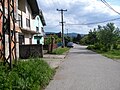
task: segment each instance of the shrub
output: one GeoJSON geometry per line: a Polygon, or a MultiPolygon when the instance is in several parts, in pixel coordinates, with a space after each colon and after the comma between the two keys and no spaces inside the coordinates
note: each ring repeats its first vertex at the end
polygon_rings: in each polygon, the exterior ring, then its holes
{"type": "Polygon", "coordinates": [[[102,47],[103,49],[103,45],[99,44],[100,43],[95,43],[95,48],[93,49],[97,50],[101,50],[102,47]]]}
{"type": "Polygon", "coordinates": [[[87,48],[87,49],[97,51],[95,50],[99,51],[103,52],[101,51],[106,52],[109,50],[106,48],[106,47],[101,44],[97,43],[93,45],[89,45],[87,48]]]}
{"type": "Polygon", "coordinates": [[[118,45],[117,44],[113,44],[113,48],[111,49],[117,49],[118,45]]]}
{"type": "Polygon", "coordinates": [[[93,45],[89,45],[87,48],[87,49],[92,50],[94,50],[95,46],[93,45]]]}
{"type": "Polygon", "coordinates": [[[120,44],[118,44],[117,49],[120,50],[120,44]]]}
{"type": "Polygon", "coordinates": [[[48,84],[54,73],[54,70],[50,68],[46,62],[42,60],[38,59],[32,59],[29,61],[19,61],[17,66],[12,69],[13,70],[8,70],[5,66],[1,65],[0,68],[0,90],[40,90],[40,89],[45,87],[48,84]]]}

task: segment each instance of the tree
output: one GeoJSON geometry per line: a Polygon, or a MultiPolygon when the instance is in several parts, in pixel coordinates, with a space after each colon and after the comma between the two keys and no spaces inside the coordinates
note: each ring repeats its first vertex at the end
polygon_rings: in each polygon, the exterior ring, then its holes
{"type": "Polygon", "coordinates": [[[46,36],[48,37],[45,39],[45,44],[47,45],[51,44],[52,38],[54,38],[54,43],[56,43],[56,44],[60,42],[61,42],[61,38],[60,38],[56,35],[55,34],[53,35],[46,36]]]}
{"type": "Polygon", "coordinates": [[[92,45],[96,43],[97,43],[97,32],[95,28],[94,28],[93,32],[92,30],[89,31],[88,38],[88,44],[92,44],[92,45]]]}
{"type": "Polygon", "coordinates": [[[98,26],[98,32],[97,36],[99,41],[99,43],[103,45],[105,50],[109,50],[112,49],[113,45],[115,45],[118,38],[120,34],[120,30],[114,26],[114,23],[108,23],[107,25],[102,27],[100,26],[98,26]]]}
{"type": "Polygon", "coordinates": [[[64,37],[65,41],[65,46],[67,46],[67,43],[72,41],[72,38],[68,36],[66,36],[64,37]]]}
{"type": "Polygon", "coordinates": [[[80,41],[81,44],[84,45],[88,45],[89,43],[88,39],[88,35],[86,35],[83,37],[82,38],[80,41]]]}
{"type": "Polygon", "coordinates": [[[81,39],[81,35],[79,34],[78,33],[76,38],[79,43],[81,39]]]}
{"type": "Polygon", "coordinates": [[[76,35],[78,36],[73,38],[73,42],[76,42],[74,43],[79,42],[80,42],[81,38],[82,38],[80,34],[78,34],[76,35]]]}
{"type": "Polygon", "coordinates": [[[118,43],[119,45],[120,39],[120,29],[115,27],[114,23],[109,23],[104,26],[102,26],[98,25],[98,28],[93,30],[94,31],[90,30],[89,33],[89,34],[82,38],[81,41],[82,44],[93,45],[95,46],[95,49],[99,49],[104,51],[111,50],[117,48],[118,43]]]}

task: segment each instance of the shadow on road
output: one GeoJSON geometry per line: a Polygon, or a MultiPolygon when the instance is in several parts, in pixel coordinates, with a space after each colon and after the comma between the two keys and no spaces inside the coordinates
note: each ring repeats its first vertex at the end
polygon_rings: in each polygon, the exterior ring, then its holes
{"type": "Polygon", "coordinates": [[[86,50],[86,48],[79,48],[81,47],[78,48],[74,47],[74,49],[79,50],[86,50]]]}
{"type": "Polygon", "coordinates": [[[87,51],[82,51],[78,52],[70,52],[70,54],[98,54],[96,53],[91,51],[85,52],[87,51]]]}
{"type": "Polygon", "coordinates": [[[72,54],[91,54],[89,55],[93,54],[97,54],[97,53],[87,49],[86,50],[87,46],[76,45],[76,43],[69,53],[72,54]]]}

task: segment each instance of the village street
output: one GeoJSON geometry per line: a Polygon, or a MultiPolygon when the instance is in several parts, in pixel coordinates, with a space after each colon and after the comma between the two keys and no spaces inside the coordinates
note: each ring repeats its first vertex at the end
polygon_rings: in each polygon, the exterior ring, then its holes
{"type": "Polygon", "coordinates": [[[56,74],[53,79],[50,83],[45,90],[120,90],[120,63],[111,59],[109,59],[99,54],[97,54],[89,50],[85,49],[86,48],[85,46],[75,45],[74,48],[72,48],[67,56],[64,61],[64,62],[61,63],[60,66],[57,71],[56,74]]]}

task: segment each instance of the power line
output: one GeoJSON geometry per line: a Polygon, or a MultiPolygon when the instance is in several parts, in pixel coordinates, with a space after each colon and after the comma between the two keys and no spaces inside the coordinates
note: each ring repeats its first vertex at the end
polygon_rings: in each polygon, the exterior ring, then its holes
{"type": "Polygon", "coordinates": [[[103,23],[111,21],[115,21],[120,19],[120,18],[116,18],[112,19],[103,21],[96,22],[86,23],[76,24],[72,24],[68,23],[65,25],[91,25],[103,23]]]}
{"type": "Polygon", "coordinates": [[[101,0],[105,5],[116,13],[120,15],[120,12],[116,11],[109,3],[108,5],[108,2],[104,0],[101,0]]]}

